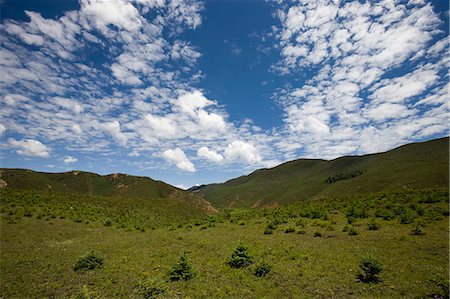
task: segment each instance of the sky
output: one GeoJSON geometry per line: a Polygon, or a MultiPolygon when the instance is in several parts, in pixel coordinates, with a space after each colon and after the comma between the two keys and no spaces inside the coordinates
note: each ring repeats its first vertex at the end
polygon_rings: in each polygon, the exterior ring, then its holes
{"type": "Polygon", "coordinates": [[[359,155],[385,151],[403,144],[448,136],[449,40],[449,1],[401,0],[365,1],[313,0],[295,1],[217,0],[213,1],[181,0],[1,0],[0,50],[0,167],[33,169],[38,171],[61,172],[75,169],[103,174],[124,173],[150,177],[183,188],[199,184],[219,182],[298,158],[331,159],[346,155],[359,155]]]}

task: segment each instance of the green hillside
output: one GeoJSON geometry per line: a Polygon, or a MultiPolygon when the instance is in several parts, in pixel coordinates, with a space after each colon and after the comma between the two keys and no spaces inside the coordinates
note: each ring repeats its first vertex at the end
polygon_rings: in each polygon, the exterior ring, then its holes
{"type": "Polygon", "coordinates": [[[82,201],[88,203],[101,202],[104,207],[117,207],[117,203],[126,203],[128,207],[138,206],[145,200],[152,206],[158,206],[155,213],[162,213],[158,210],[172,207],[172,213],[168,216],[172,217],[177,212],[181,214],[193,210],[199,210],[196,215],[211,213],[216,211],[211,205],[200,196],[179,189],[163,182],[153,180],[147,177],[141,177],[124,174],[113,174],[102,176],[94,173],[75,171],[60,173],[47,173],[21,169],[0,169],[0,187],[4,201],[17,196],[18,191],[29,192],[25,193],[27,198],[30,192],[34,192],[44,198],[53,199],[57,202],[62,198],[67,198],[66,203],[78,204],[82,201]],[[174,205],[181,208],[174,209],[174,205]]]}
{"type": "Polygon", "coordinates": [[[44,191],[59,193],[73,193],[81,195],[122,196],[137,198],[165,198],[179,189],[160,181],[156,181],[146,177],[141,177],[124,174],[113,174],[102,176],[94,173],[75,171],[60,173],[50,173],[36,172],[31,170],[17,169],[0,169],[0,178],[7,183],[6,188],[27,190],[44,191]]]}
{"type": "Polygon", "coordinates": [[[201,194],[216,207],[248,207],[275,206],[298,202],[307,199],[363,194],[381,191],[391,191],[410,188],[448,187],[449,177],[449,137],[426,142],[408,144],[387,152],[360,156],[348,156],[329,161],[310,159],[300,159],[282,164],[274,168],[258,170],[249,175],[230,180],[222,184],[215,184],[207,185],[195,191],[201,194]]]}

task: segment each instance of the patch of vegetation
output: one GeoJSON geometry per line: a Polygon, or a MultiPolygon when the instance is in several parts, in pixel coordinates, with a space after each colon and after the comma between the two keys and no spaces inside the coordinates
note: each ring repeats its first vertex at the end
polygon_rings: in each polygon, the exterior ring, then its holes
{"type": "Polygon", "coordinates": [[[178,260],[169,272],[169,280],[172,281],[177,281],[182,280],[186,281],[191,279],[195,277],[196,273],[192,266],[192,264],[186,252],[185,252],[180,255],[180,256],[178,260]]]}
{"type": "Polygon", "coordinates": [[[294,233],[296,231],[294,227],[289,227],[287,228],[286,228],[284,232],[287,233],[294,233]]]}
{"type": "Polygon", "coordinates": [[[166,284],[163,279],[156,277],[157,278],[153,277],[152,278],[148,277],[144,277],[138,281],[137,285],[135,289],[135,294],[145,299],[150,299],[155,298],[159,295],[163,294],[167,291],[167,287],[166,284]]]}
{"type": "Polygon", "coordinates": [[[253,256],[249,253],[248,248],[248,247],[241,243],[239,243],[236,247],[229,259],[228,258],[227,263],[230,267],[235,268],[241,268],[246,267],[252,264],[253,262],[253,256]]]}
{"type": "Polygon", "coordinates": [[[348,230],[348,235],[355,236],[353,235],[358,235],[359,233],[357,229],[353,227],[350,227],[348,230]]]}
{"type": "Polygon", "coordinates": [[[87,285],[83,285],[83,286],[76,295],[75,298],[78,299],[96,299],[100,297],[97,293],[90,291],[87,285]]]}
{"type": "Polygon", "coordinates": [[[362,258],[360,262],[359,267],[362,271],[362,273],[357,276],[358,279],[363,282],[368,283],[376,283],[381,281],[380,277],[379,279],[379,275],[383,270],[383,266],[381,262],[375,258],[371,256],[366,256],[362,258]]]}
{"type": "Polygon", "coordinates": [[[367,225],[368,226],[368,230],[378,230],[380,227],[379,223],[374,219],[373,218],[371,219],[370,220],[367,225]]]}
{"type": "Polygon", "coordinates": [[[416,223],[411,231],[411,235],[417,235],[417,236],[421,235],[425,235],[425,233],[422,228],[424,226],[419,223],[416,223]]]}
{"type": "Polygon", "coordinates": [[[254,272],[254,275],[258,277],[264,277],[271,271],[272,267],[268,262],[264,261],[263,261],[257,265],[254,272]]]}
{"type": "Polygon", "coordinates": [[[354,178],[363,174],[367,171],[365,170],[354,170],[354,171],[347,173],[343,174],[339,174],[328,177],[325,181],[326,184],[332,184],[342,180],[346,180],[354,178]]]}
{"type": "Polygon", "coordinates": [[[92,270],[97,268],[101,268],[103,266],[104,260],[103,256],[99,253],[95,251],[92,251],[80,257],[76,262],[74,266],[74,271],[85,270],[92,270]]]}

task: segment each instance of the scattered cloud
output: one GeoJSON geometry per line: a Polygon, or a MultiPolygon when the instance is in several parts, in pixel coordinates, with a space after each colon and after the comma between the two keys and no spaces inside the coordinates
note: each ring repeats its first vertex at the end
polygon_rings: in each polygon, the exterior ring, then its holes
{"type": "Polygon", "coordinates": [[[277,142],[278,150],[284,152],[285,157],[292,157],[300,151],[306,156],[332,158],[345,154],[358,154],[388,149],[411,140],[448,132],[443,126],[447,121],[445,115],[450,110],[443,103],[443,89],[448,79],[448,60],[444,52],[449,49],[444,41],[449,39],[438,29],[442,22],[429,3],[410,1],[406,3],[358,1],[343,2],[331,1],[305,1],[301,3],[279,7],[277,14],[282,26],[273,28],[281,59],[273,66],[273,70],[286,74],[304,73],[305,79],[275,92],[273,98],[278,101],[285,111],[284,121],[287,137],[277,142]],[[405,124],[414,124],[407,128],[405,124]]]}
{"type": "Polygon", "coordinates": [[[179,148],[177,148],[174,150],[168,149],[162,153],[162,157],[168,162],[175,165],[178,168],[185,171],[191,172],[195,172],[196,170],[193,164],[186,156],[184,152],[184,151],[179,148]]]}
{"type": "Polygon", "coordinates": [[[257,163],[261,162],[261,158],[256,148],[251,144],[241,141],[234,141],[228,145],[225,150],[224,153],[225,158],[229,160],[234,160],[239,159],[248,164],[257,163]]]}
{"type": "Polygon", "coordinates": [[[197,150],[197,155],[199,158],[203,158],[207,160],[212,162],[219,163],[223,161],[224,159],[224,157],[220,154],[212,150],[208,149],[208,147],[202,147],[197,150]]]}
{"type": "Polygon", "coordinates": [[[63,162],[67,164],[72,163],[74,163],[78,161],[78,159],[74,157],[70,156],[66,156],[63,161],[63,162]]]}
{"type": "Polygon", "coordinates": [[[23,139],[19,141],[9,137],[8,142],[12,147],[20,148],[16,151],[19,155],[21,155],[33,157],[41,157],[45,158],[49,157],[51,150],[50,148],[43,144],[39,141],[31,139],[23,139]]]}

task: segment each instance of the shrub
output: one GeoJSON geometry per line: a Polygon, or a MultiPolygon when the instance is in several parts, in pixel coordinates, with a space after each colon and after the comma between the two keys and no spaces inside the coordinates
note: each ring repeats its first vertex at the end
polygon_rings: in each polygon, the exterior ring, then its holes
{"type": "Polygon", "coordinates": [[[268,263],[264,261],[263,261],[255,268],[254,275],[258,277],[265,277],[271,270],[272,266],[268,263]]]}
{"type": "Polygon", "coordinates": [[[414,216],[410,210],[408,210],[401,214],[399,218],[400,224],[409,224],[413,222],[414,220],[414,216]]]}
{"type": "Polygon", "coordinates": [[[376,220],[372,218],[368,223],[368,229],[371,230],[378,230],[380,228],[379,224],[375,221],[376,220]]]}
{"type": "Polygon", "coordinates": [[[104,221],[103,225],[106,226],[112,226],[113,223],[111,219],[109,218],[108,218],[104,221]]]}
{"type": "Polygon", "coordinates": [[[411,235],[425,235],[425,233],[422,229],[422,224],[421,226],[418,222],[411,231],[411,235]]]}
{"type": "Polygon", "coordinates": [[[274,233],[273,232],[273,228],[272,230],[270,226],[267,226],[264,231],[264,234],[267,235],[274,233]]]}
{"type": "Polygon", "coordinates": [[[102,267],[104,260],[100,253],[93,251],[90,252],[80,257],[77,261],[74,266],[74,270],[76,271],[85,269],[86,270],[91,270],[102,267]]]}
{"type": "Polygon", "coordinates": [[[315,232],[314,232],[313,236],[316,237],[321,237],[322,236],[321,232],[317,231],[315,232]]]}
{"type": "Polygon", "coordinates": [[[291,227],[289,227],[285,229],[285,233],[291,233],[295,232],[295,228],[291,227]]]}
{"type": "Polygon", "coordinates": [[[348,235],[352,235],[353,237],[353,235],[357,235],[360,233],[353,227],[352,227],[348,229],[348,235]]]}
{"type": "Polygon", "coordinates": [[[307,222],[304,218],[300,218],[296,223],[297,226],[301,228],[305,228],[307,226],[307,222]]]}
{"type": "Polygon", "coordinates": [[[75,299],[92,299],[99,298],[99,297],[96,293],[89,291],[87,285],[83,285],[83,286],[76,295],[75,299]]]}
{"type": "Polygon", "coordinates": [[[139,280],[135,290],[135,293],[139,296],[141,296],[146,299],[156,298],[157,295],[162,294],[166,292],[166,287],[165,283],[162,279],[156,278],[145,278],[140,280],[139,280]]]}
{"type": "Polygon", "coordinates": [[[186,280],[185,281],[192,279],[196,275],[195,271],[192,266],[191,262],[187,254],[186,252],[182,253],[178,260],[169,272],[169,280],[172,281],[186,280]]]}
{"type": "Polygon", "coordinates": [[[235,268],[240,268],[248,266],[253,263],[253,259],[252,255],[248,252],[248,248],[244,245],[241,242],[235,249],[231,256],[228,260],[227,263],[230,267],[235,268]]]}
{"type": "Polygon", "coordinates": [[[368,283],[376,283],[380,281],[380,278],[377,276],[382,272],[383,268],[383,267],[380,261],[379,261],[375,258],[370,256],[366,256],[361,259],[359,266],[362,271],[362,273],[358,275],[358,279],[363,282],[368,283]]]}

